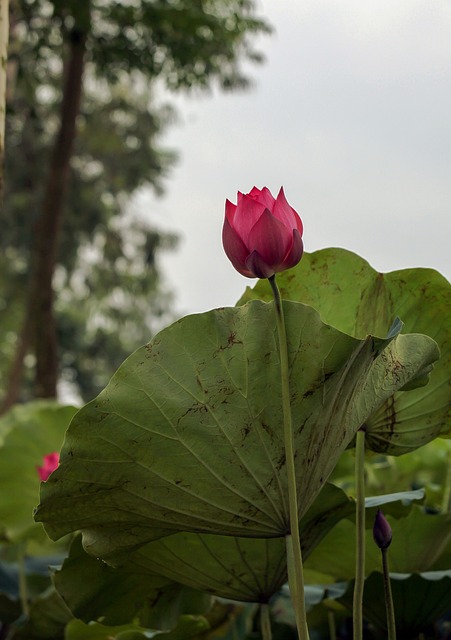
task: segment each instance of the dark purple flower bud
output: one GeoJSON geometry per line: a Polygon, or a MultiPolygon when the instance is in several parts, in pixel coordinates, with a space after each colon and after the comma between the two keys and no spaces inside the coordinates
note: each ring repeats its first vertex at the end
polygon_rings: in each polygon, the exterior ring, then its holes
{"type": "Polygon", "coordinates": [[[380,549],[384,549],[388,548],[391,543],[392,539],[392,530],[388,522],[380,509],[378,509],[375,519],[375,522],[373,528],[373,537],[376,544],[380,549]]]}

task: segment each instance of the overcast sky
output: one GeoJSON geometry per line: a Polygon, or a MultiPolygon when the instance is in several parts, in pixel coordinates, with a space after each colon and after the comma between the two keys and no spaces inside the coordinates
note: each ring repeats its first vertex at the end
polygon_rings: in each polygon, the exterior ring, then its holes
{"type": "Polygon", "coordinates": [[[177,99],[181,122],[170,130],[163,143],[180,152],[180,160],[167,183],[167,195],[159,201],[144,193],[133,206],[157,226],[180,234],[179,248],[161,261],[168,285],[176,292],[176,307],[181,314],[234,304],[246,286],[255,282],[236,273],[223,252],[221,238],[225,198],[236,202],[236,190],[247,192],[254,186],[268,186],[275,194],[283,184],[288,201],[303,217],[305,249],[310,252],[325,247],[340,246],[358,253],[380,271],[420,266],[435,268],[449,278],[451,266],[451,0],[261,0],[260,11],[274,27],[275,33],[259,40],[267,64],[250,69],[255,85],[251,92],[177,99]]]}

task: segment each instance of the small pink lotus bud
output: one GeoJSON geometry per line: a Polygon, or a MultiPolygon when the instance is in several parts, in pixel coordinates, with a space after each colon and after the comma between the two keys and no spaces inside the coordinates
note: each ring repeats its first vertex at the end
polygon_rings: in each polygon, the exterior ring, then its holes
{"type": "Polygon", "coordinates": [[[226,199],[225,216],[222,235],[224,250],[237,271],[247,277],[269,278],[277,273],[293,267],[300,261],[303,253],[303,224],[297,212],[289,205],[281,188],[275,200],[268,188],[259,189],[255,187],[247,194],[238,193],[236,206],[226,199]]]}
{"type": "Polygon", "coordinates": [[[373,537],[376,544],[380,549],[385,549],[389,547],[391,543],[392,539],[392,530],[388,522],[380,509],[379,508],[376,514],[375,521],[373,528],[373,537]]]}
{"type": "Polygon", "coordinates": [[[43,466],[36,466],[41,481],[45,482],[53,471],[58,467],[59,461],[59,452],[54,452],[43,456],[43,466]]]}

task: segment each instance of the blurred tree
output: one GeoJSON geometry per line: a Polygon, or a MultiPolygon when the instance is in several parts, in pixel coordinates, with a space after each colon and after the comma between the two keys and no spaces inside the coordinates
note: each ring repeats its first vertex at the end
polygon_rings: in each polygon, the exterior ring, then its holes
{"type": "Polygon", "coordinates": [[[6,78],[7,56],[7,52],[9,32],[9,0],[0,0],[0,206],[2,201],[3,184],[4,149],[6,92],[6,78]]]}
{"type": "Polygon", "coordinates": [[[154,324],[168,310],[168,296],[162,293],[156,259],[159,250],[173,246],[174,239],[142,221],[131,220],[125,209],[131,195],[144,184],[161,193],[163,180],[176,155],[158,148],[158,138],[171,119],[171,108],[155,105],[154,94],[158,85],[173,91],[192,88],[209,89],[215,81],[223,90],[245,88],[250,82],[239,66],[242,60],[260,62],[263,58],[250,46],[251,35],[269,31],[268,25],[255,15],[254,0],[22,0],[12,0],[9,67],[10,97],[8,107],[6,187],[0,243],[2,250],[0,307],[3,311],[0,344],[3,360],[0,370],[8,379],[3,408],[27,396],[25,380],[34,369],[34,396],[55,397],[58,378],[70,379],[87,398],[104,385],[109,374],[132,348],[148,338],[154,324]]]}

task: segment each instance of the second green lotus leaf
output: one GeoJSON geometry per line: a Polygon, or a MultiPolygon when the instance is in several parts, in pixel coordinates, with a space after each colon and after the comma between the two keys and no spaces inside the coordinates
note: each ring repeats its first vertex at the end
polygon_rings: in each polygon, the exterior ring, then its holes
{"type": "MultiPolygon", "coordinates": [[[[416,389],[410,393],[398,392],[388,398],[368,420],[366,428],[366,446],[375,452],[396,455],[407,453],[428,443],[438,436],[451,437],[451,284],[436,270],[424,268],[404,269],[382,274],[371,267],[366,260],[348,250],[337,248],[327,248],[303,256],[302,260],[295,268],[278,275],[278,281],[282,297],[311,305],[318,311],[325,322],[360,339],[369,334],[384,337],[395,316],[403,320],[403,333],[419,333],[431,336],[437,343],[441,352],[440,360],[436,364],[426,387],[416,389]]],[[[248,288],[238,304],[254,299],[272,300],[272,293],[266,280],[260,280],[253,289],[248,288]]]]}

